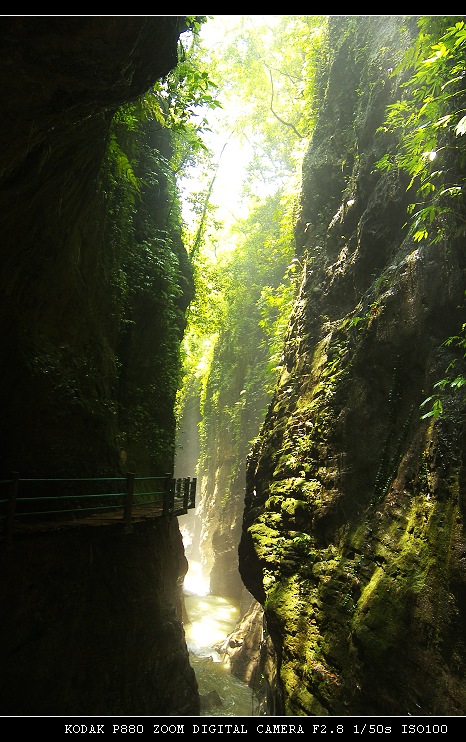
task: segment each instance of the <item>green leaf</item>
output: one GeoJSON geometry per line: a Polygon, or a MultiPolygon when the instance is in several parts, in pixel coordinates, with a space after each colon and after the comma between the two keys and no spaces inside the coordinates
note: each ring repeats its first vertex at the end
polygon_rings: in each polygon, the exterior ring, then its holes
{"type": "MultiPolygon", "coordinates": [[[[441,400],[438,398],[434,400],[432,408],[430,411],[421,416],[421,419],[426,419],[431,417],[436,419],[442,414],[443,410],[443,406],[441,400]]],[[[424,404],[432,399],[432,396],[422,403],[421,408],[424,404]]]]}
{"type": "Polygon", "coordinates": [[[413,236],[414,241],[419,242],[427,238],[429,233],[426,229],[422,229],[416,231],[413,236]]]}
{"type": "Polygon", "coordinates": [[[458,136],[462,136],[466,131],[466,115],[460,119],[455,129],[455,131],[458,136]]]}

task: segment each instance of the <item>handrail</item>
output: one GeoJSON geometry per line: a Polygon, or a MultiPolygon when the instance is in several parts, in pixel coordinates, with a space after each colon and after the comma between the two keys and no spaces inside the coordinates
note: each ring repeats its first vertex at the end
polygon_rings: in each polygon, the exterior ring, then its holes
{"type": "Polygon", "coordinates": [[[170,473],[160,476],[138,476],[129,471],[126,477],[42,478],[21,478],[15,471],[9,479],[0,480],[0,488],[7,488],[6,496],[0,496],[0,525],[3,520],[3,535],[7,542],[11,542],[14,526],[22,518],[31,518],[35,522],[44,522],[44,517],[62,516],[66,523],[72,523],[69,515],[81,516],[85,513],[97,515],[104,511],[116,513],[121,511],[126,533],[131,532],[135,514],[138,508],[145,508],[147,517],[176,516],[185,514],[195,506],[197,478],[176,478],[170,473]],[[117,491],[112,492],[78,491],[77,485],[88,484],[92,482],[105,483],[115,482],[121,485],[117,491]],[[31,494],[38,486],[43,487],[58,486],[59,494],[39,494],[31,494]],[[144,489],[142,483],[152,483],[157,481],[164,483],[158,488],[153,485],[148,489],[144,489]],[[44,509],[23,509],[33,503],[44,509]],[[64,484],[72,484],[72,489],[63,493],[64,484]],[[108,498],[112,498],[111,505],[104,502],[108,498]],[[25,489],[25,495],[20,494],[25,489]]]}

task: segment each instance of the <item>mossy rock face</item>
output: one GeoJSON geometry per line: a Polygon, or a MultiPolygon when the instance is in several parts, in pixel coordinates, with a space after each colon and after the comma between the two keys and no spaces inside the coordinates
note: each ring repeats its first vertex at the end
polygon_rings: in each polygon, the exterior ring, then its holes
{"type": "Polygon", "coordinates": [[[284,517],[288,518],[290,522],[298,523],[301,520],[305,521],[308,514],[307,504],[302,500],[298,500],[294,498],[288,498],[283,501],[281,505],[281,511],[284,517]]]}
{"type": "Polygon", "coordinates": [[[437,246],[413,242],[406,233],[407,184],[399,174],[378,172],[375,161],[398,144],[380,130],[387,107],[404,93],[398,81],[380,71],[393,66],[416,30],[416,23],[395,17],[333,17],[329,29],[330,58],[325,96],[304,165],[300,216],[296,230],[297,245],[306,270],[291,320],[285,351],[286,374],[277,387],[269,415],[249,459],[244,523],[250,540],[240,546],[240,569],[247,588],[263,603],[267,627],[275,649],[281,686],[274,705],[288,715],[465,715],[466,626],[465,507],[464,489],[465,455],[464,397],[452,393],[447,415],[435,421],[422,419],[419,406],[450,361],[462,362],[455,351],[441,346],[464,323],[464,243],[452,233],[437,246]]]}

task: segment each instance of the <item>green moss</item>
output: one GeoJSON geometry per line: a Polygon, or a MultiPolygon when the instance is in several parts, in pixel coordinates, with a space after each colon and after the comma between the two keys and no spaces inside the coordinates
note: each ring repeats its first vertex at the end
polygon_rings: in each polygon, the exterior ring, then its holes
{"type": "MultiPolygon", "coordinates": [[[[289,692],[287,715],[309,715],[324,716],[328,713],[326,708],[322,704],[303,682],[302,674],[296,671],[292,665],[285,665],[280,673],[282,681],[289,692]],[[300,713],[300,709],[305,709],[306,711],[300,713]]],[[[301,668],[305,671],[307,668],[301,668]]]]}
{"type": "Polygon", "coordinates": [[[292,498],[290,498],[283,501],[281,505],[281,509],[282,513],[292,518],[300,517],[298,515],[305,515],[307,511],[307,507],[305,502],[292,498]]]}
{"type": "Polygon", "coordinates": [[[331,700],[339,688],[339,678],[335,669],[328,660],[329,648],[324,644],[321,634],[321,605],[316,584],[307,583],[306,595],[303,599],[303,582],[295,575],[275,583],[269,590],[265,607],[268,616],[273,616],[273,622],[286,628],[280,675],[282,682],[287,689],[287,714],[300,715],[305,708],[307,714],[327,715],[331,700]]]}
{"type": "MultiPolygon", "coordinates": [[[[449,507],[450,518],[446,517],[444,505],[428,500],[422,495],[412,500],[404,529],[399,520],[389,521],[384,519],[380,525],[381,537],[376,542],[375,557],[380,563],[363,589],[352,621],[352,632],[356,643],[364,647],[364,651],[375,662],[383,662],[395,649],[398,655],[404,644],[409,642],[410,614],[417,616],[416,632],[430,636],[430,625],[439,621],[440,614],[448,615],[447,596],[443,589],[447,582],[451,520],[455,517],[455,507],[449,507]]],[[[361,540],[363,531],[361,526],[352,542],[361,540]]]]}
{"type": "MultiPolygon", "coordinates": [[[[268,514],[267,524],[259,519],[254,525],[248,529],[253,539],[257,556],[261,561],[266,562],[276,563],[279,557],[281,545],[283,542],[283,538],[278,530],[272,527],[271,522],[271,515],[268,514]]],[[[281,522],[281,516],[277,514],[278,522],[281,522]]]]}
{"type": "Polygon", "coordinates": [[[298,493],[302,485],[305,480],[301,477],[287,477],[289,478],[272,481],[270,488],[270,494],[279,498],[293,497],[297,491],[298,493]]]}
{"type": "Polygon", "coordinates": [[[407,639],[407,607],[406,598],[409,591],[408,585],[399,579],[395,589],[395,579],[379,567],[375,571],[370,581],[363,591],[353,618],[352,627],[353,640],[364,649],[365,656],[375,663],[390,662],[392,653],[398,654],[407,639]]]}
{"type": "Polygon", "coordinates": [[[296,629],[296,627],[302,606],[299,596],[299,581],[296,575],[294,575],[276,583],[272,589],[268,593],[265,606],[267,612],[271,611],[281,624],[287,628],[287,633],[293,633],[296,629]]]}
{"type": "Polygon", "coordinates": [[[321,504],[324,493],[324,489],[321,482],[316,479],[307,479],[303,477],[289,477],[284,479],[274,480],[270,487],[271,499],[271,505],[276,506],[280,498],[287,499],[294,499],[307,502],[310,504],[321,504]]]}
{"type": "Polygon", "coordinates": [[[282,500],[281,496],[270,496],[266,501],[264,505],[265,510],[270,511],[280,512],[282,500]]]}
{"type": "Polygon", "coordinates": [[[302,493],[304,497],[309,504],[315,505],[319,505],[323,502],[325,495],[325,491],[320,480],[313,479],[304,482],[302,486],[302,493]]]}

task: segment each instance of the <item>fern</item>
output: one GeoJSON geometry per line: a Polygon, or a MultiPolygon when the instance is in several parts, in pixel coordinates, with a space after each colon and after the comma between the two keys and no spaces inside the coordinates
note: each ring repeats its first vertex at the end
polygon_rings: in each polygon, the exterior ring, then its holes
{"type": "Polygon", "coordinates": [[[115,134],[111,134],[109,141],[107,150],[108,164],[114,171],[117,177],[123,179],[128,186],[127,195],[133,206],[138,195],[140,198],[140,188],[139,183],[129,159],[120,147],[115,134]]]}

